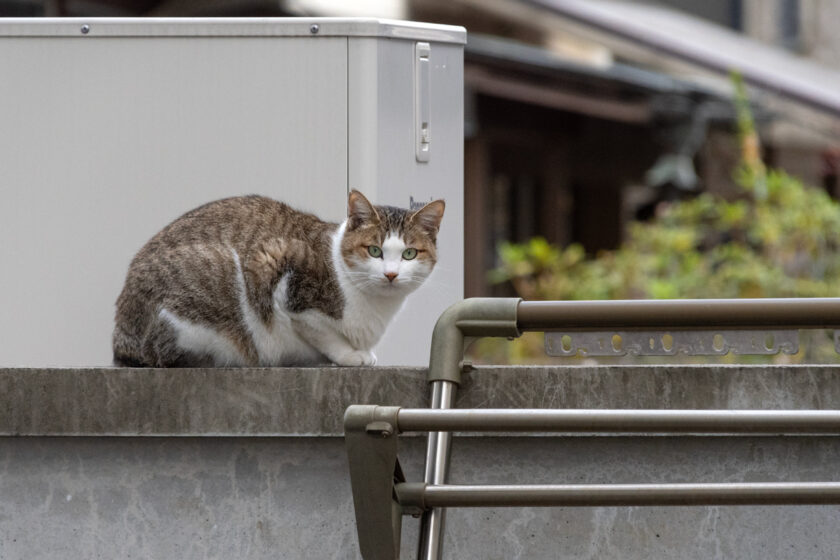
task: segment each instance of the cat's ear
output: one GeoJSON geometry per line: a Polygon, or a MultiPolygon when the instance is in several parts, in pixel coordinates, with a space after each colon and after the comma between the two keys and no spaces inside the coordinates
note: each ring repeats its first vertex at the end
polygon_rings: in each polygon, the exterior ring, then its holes
{"type": "Polygon", "coordinates": [[[418,226],[435,241],[445,209],[445,204],[443,200],[436,200],[427,204],[412,215],[409,219],[410,222],[418,226]]]}
{"type": "Polygon", "coordinates": [[[364,223],[379,222],[379,217],[374,207],[363,194],[354,189],[350,193],[348,199],[348,229],[352,230],[358,227],[364,223]]]}

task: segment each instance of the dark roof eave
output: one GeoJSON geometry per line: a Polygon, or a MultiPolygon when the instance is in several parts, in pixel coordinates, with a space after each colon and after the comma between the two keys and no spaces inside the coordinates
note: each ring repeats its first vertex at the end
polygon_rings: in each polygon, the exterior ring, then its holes
{"type": "Polygon", "coordinates": [[[465,49],[465,84],[478,92],[554,109],[562,109],[607,119],[631,123],[642,123],[657,118],[682,120],[689,117],[699,104],[713,104],[718,107],[712,114],[714,120],[733,121],[734,113],[730,98],[710,88],[658,72],[616,63],[604,68],[584,64],[562,58],[545,49],[501,38],[475,34],[471,34],[465,49]]]}
{"type": "MultiPolygon", "coordinates": [[[[748,83],[833,115],[840,116],[840,91],[834,83],[840,83],[837,73],[813,63],[798,60],[783,52],[778,52],[747,38],[702,22],[690,22],[707,35],[708,43],[718,40],[727,42],[727,48],[710,48],[710,44],[700,44],[678,34],[670,34],[664,29],[656,29],[632,16],[632,10],[656,10],[656,7],[588,2],[577,0],[525,0],[529,3],[587,27],[656,51],[726,75],[736,68],[748,83]],[[780,70],[778,66],[783,64],[786,71],[780,70]],[[767,63],[772,58],[777,64],[767,63]]],[[[678,14],[682,19],[685,24],[685,16],[678,14]]]]}

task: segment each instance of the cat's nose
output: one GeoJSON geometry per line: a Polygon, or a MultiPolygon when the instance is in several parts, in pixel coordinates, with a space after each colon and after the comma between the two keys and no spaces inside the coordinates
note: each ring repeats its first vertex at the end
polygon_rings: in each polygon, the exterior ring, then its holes
{"type": "Polygon", "coordinates": [[[394,272],[387,272],[383,274],[388,278],[389,282],[393,282],[396,277],[398,276],[398,273],[394,272]]]}

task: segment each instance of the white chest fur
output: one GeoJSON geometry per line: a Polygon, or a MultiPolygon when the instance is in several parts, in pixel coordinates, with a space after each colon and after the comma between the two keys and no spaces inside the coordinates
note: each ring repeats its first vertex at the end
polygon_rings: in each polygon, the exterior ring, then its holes
{"type": "Polygon", "coordinates": [[[355,349],[370,350],[380,339],[389,323],[403,305],[406,293],[398,292],[393,294],[381,293],[364,289],[365,283],[360,287],[357,283],[353,282],[341,254],[341,243],[346,227],[346,222],[341,224],[333,237],[332,248],[332,262],[345,303],[344,311],[338,325],[341,333],[355,349]]]}
{"type": "Polygon", "coordinates": [[[340,330],[354,348],[370,350],[381,338],[388,324],[402,306],[404,298],[390,298],[384,301],[377,301],[367,295],[351,289],[343,290],[345,299],[345,307],[342,319],[338,322],[340,330]]]}

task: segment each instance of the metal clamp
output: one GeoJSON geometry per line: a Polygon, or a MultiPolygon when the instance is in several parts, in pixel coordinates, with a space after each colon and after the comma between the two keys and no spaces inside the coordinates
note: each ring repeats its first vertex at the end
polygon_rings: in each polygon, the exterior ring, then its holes
{"type": "Polygon", "coordinates": [[[363,406],[350,406],[344,416],[345,438],[361,555],[367,560],[392,560],[399,557],[402,511],[395,498],[394,485],[405,480],[397,458],[396,415],[399,409],[395,407],[363,406]]]}

